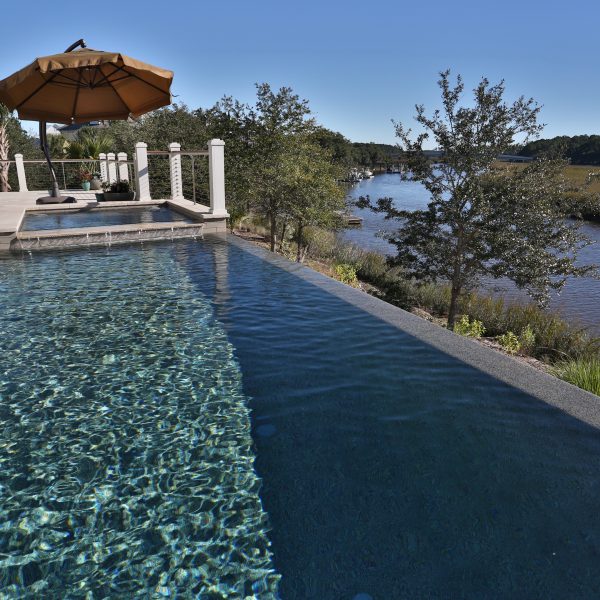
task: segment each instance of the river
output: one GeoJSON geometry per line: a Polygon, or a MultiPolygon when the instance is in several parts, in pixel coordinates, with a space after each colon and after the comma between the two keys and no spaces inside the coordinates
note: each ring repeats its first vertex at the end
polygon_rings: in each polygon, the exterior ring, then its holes
{"type": "MultiPolygon", "coordinates": [[[[578,324],[589,329],[590,333],[600,336],[600,280],[587,277],[569,279],[560,294],[553,293],[549,307],[558,312],[567,320],[578,324]]],[[[352,200],[368,194],[373,202],[382,197],[392,197],[397,208],[411,210],[426,208],[429,196],[422,184],[410,181],[402,181],[398,174],[382,174],[354,185],[349,192],[349,196],[352,200]]],[[[347,240],[367,249],[380,251],[385,254],[392,254],[395,248],[377,234],[382,231],[393,230],[395,223],[391,221],[386,221],[382,215],[370,211],[353,208],[352,213],[363,218],[362,227],[345,230],[341,235],[347,240]]],[[[496,295],[502,295],[508,300],[527,300],[527,295],[518,289],[509,281],[500,281],[486,280],[483,285],[483,289],[496,295]]],[[[594,243],[579,253],[578,264],[600,264],[600,243],[594,243]]],[[[600,242],[600,224],[583,222],[580,229],[591,239],[600,242]]]]}

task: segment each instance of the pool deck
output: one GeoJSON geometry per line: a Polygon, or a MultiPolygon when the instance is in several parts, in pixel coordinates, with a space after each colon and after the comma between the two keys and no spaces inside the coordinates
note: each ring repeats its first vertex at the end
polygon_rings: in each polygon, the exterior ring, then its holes
{"type": "Polygon", "coordinates": [[[181,237],[194,237],[208,233],[217,233],[225,231],[227,215],[212,215],[209,207],[186,200],[163,199],[138,201],[98,202],[93,191],[88,192],[68,190],[62,193],[76,197],[76,203],[36,205],[36,200],[45,193],[39,191],[23,192],[8,192],[0,194],[0,252],[49,248],[69,246],[105,244],[108,236],[112,243],[181,237]],[[19,231],[27,212],[44,212],[87,209],[96,207],[105,208],[120,208],[164,205],[193,219],[196,223],[175,222],[167,223],[143,223],[105,227],[72,228],[59,230],[31,231],[19,231]]]}

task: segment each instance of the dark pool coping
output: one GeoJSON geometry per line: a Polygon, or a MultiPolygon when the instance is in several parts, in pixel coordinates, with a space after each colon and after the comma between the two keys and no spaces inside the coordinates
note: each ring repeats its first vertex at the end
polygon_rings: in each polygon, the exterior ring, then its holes
{"type": "Polygon", "coordinates": [[[503,382],[551,405],[595,427],[600,427],[600,401],[599,397],[493,349],[443,328],[364,292],[328,277],[306,266],[288,260],[234,235],[227,234],[228,242],[332,294],[354,306],[386,322],[402,331],[471,366],[503,382]]]}

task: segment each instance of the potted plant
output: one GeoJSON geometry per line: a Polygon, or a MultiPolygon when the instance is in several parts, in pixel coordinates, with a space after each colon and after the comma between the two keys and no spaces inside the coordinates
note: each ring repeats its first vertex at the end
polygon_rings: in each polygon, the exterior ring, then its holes
{"type": "Polygon", "coordinates": [[[131,189],[129,181],[125,180],[121,180],[113,183],[104,183],[103,186],[104,191],[103,198],[106,202],[107,201],[134,200],[135,194],[131,189]]]}
{"type": "Polygon", "coordinates": [[[102,190],[102,183],[100,179],[101,174],[97,172],[93,172],[93,177],[90,183],[90,189],[93,190],[97,191],[102,190]]]}
{"type": "Polygon", "coordinates": [[[93,175],[89,169],[85,167],[82,167],[79,172],[79,176],[81,183],[82,188],[85,192],[90,190],[91,182],[93,178],[93,175]]]}

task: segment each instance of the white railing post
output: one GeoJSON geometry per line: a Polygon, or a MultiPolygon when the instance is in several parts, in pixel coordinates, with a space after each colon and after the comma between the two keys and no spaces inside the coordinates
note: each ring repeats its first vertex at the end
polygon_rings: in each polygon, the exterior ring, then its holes
{"type": "Polygon", "coordinates": [[[114,153],[107,153],[108,173],[108,179],[109,183],[113,183],[117,181],[116,159],[114,153]]]}
{"type": "Polygon", "coordinates": [[[19,188],[19,192],[24,192],[28,191],[25,169],[22,154],[15,154],[15,164],[17,173],[19,188]]]}
{"type": "Polygon", "coordinates": [[[216,215],[228,216],[225,205],[225,187],[224,164],[224,141],[219,139],[213,139],[208,142],[209,158],[209,182],[210,204],[210,213],[216,215]]]}
{"type": "Polygon", "coordinates": [[[118,177],[119,181],[128,181],[129,179],[128,169],[127,162],[127,154],[123,152],[117,153],[118,169],[118,177]]]}
{"type": "Polygon", "coordinates": [[[134,160],[135,164],[135,171],[137,195],[137,200],[151,200],[150,191],[147,149],[147,144],[143,142],[137,142],[135,148],[135,156],[134,160]]]}
{"type": "Polygon", "coordinates": [[[170,178],[171,182],[171,198],[174,200],[184,200],[183,191],[181,160],[181,147],[179,143],[171,143],[169,146],[170,178]]]}
{"type": "Polygon", "coordinates": [[[99,153],[100,171],[100,178],[102,182],[107,182],[108,180],[107,154],[103,153],[99,153]]]}

